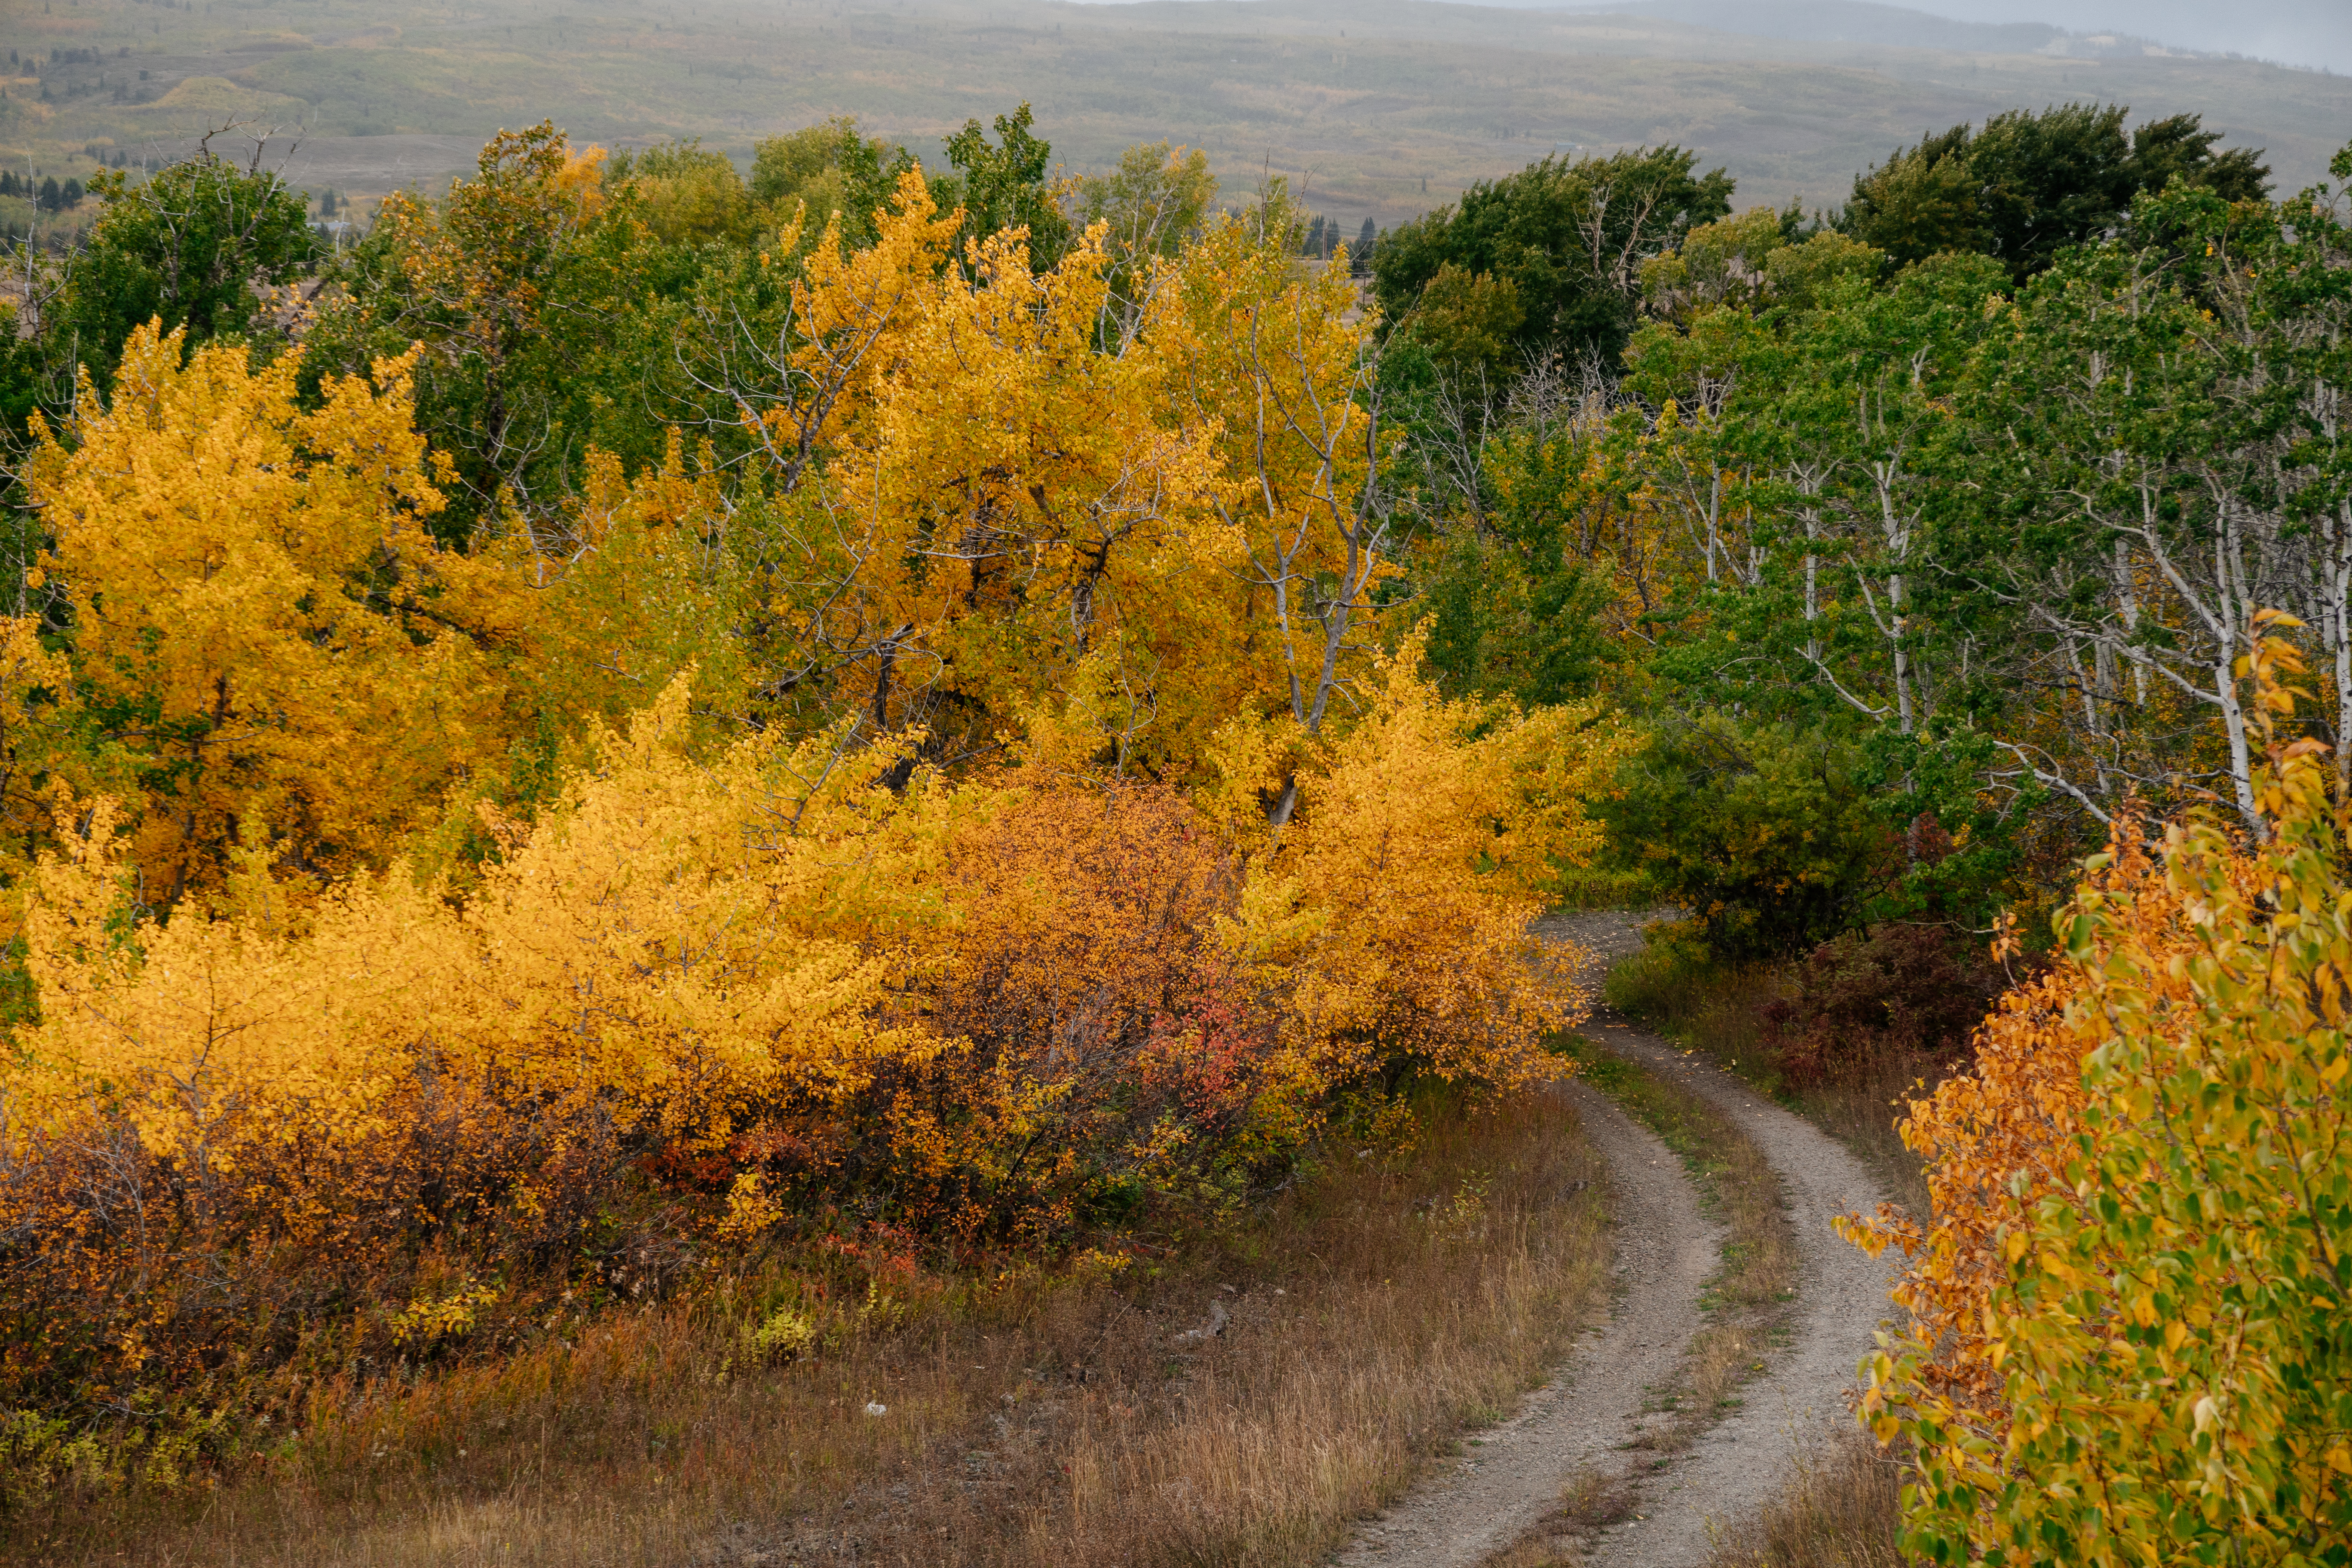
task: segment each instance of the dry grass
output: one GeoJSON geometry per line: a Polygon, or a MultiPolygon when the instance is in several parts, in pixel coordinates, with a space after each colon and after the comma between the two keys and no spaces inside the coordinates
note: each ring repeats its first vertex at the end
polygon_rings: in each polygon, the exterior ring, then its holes
{"type": "Polygon", "coordinates": [[[1864,1432],[1849,1427],[1800,1459],[1797,1481],[1766,1510],[1717,1542],[1709,1558],[1709,1568],[1914,1568],[1915,1561],[1898,1551],[1895,1535],[1902,1471],[1900,1459],[1879,1448],[1864,1432]]]}
{"type": "Polygon", "coordinates": [[[1483,1561],[1480,1568],[1577,1568],[1599,1531],[1634,1517],[1639,1500],[1638,1483],[1629,1476],[1609,1477],[1587,1468],[1564,1482],[1558,1504],[1512,1545],[1483,1561]]]}
{"type": "Polygon", "coordinates": [[[1895,1127],[1907,1113],[1907,1101],[1925,1096],[1934,1086],[1921,1078],[1926,1067],[1899,1058],[1874,1062],[1868,1072],[1853,1080],[1787,1098],[1788,1104],[1859,1154],[1880,1177],[1892,1201],[1914,1215],[1926,1215],[1931,1207],[1924,1164],[1919,1155],[1903,1144],[1895,1127]]]}
{"type": "Polygon", "coordinates": [[[1094,1280],[1013,1277],[965,1289],[812,1361],[764,1366],[746,1359],[757,1306],[747,1291],[694,1311],[673,1306],[606,1318],[562,1345],[496,1364],[321,1395],[269,1472],[190,1507],[128,1504],[17,1521],[15,1561],[271,1565],[782,1563],[816,1559],[931,1564],[1291,1563],[1335,1545],[1350,1521],[1391,1500],[1463,1427],[1497,1417],[1549,1372],[1607,1289],[1601,1172],[1562,1098],[1545,1093],[1486,1110],[1426,1100],[1421,1145],[1406,1159],[1349,1154],[1245,1229],[1094,1280]],[[1179,1338],[1223,1318],[1218,1334],[1179,1338]]]}

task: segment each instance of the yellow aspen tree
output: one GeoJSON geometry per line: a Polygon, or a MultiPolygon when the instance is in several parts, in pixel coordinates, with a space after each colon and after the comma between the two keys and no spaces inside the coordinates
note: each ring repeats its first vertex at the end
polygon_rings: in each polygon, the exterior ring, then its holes
{"type": "Polygon", "coordinates": [[[480,647],[445,613],[444,596],[479,600],[488,593],[471,564],[436,547],[420,525],[440,504],[424,441],[410,426],[406,361],[379,365],[381,391],[354,377],[331,384],[315,413],[295,402],[296,355],[255,371],[242,348],[208,346],[185,356],[182,336],[135,331],[109,401],[85,383],[68,431],[40,430],[26,485],[54,542],[41,570],[61,581],[72,616],[72,656],[81,693],[138,773],[134,861],[145,900],[166,904],[220,882],[227,847],[251,836],[274,846],[288,874],[318,882],[351,867],[383,863],[394,843],[486,749],[494,750],[500,698],[480,647]]]}
{"type": "Polygon", "coordinates": [[[74,686],[69,660],[45,646],[37,616],[0,617],[0,886],[19,887],[37,850],[47,838],[56,785],[88,785],[91,777],[89,760],[64,733],[62,722],[74,710],[74,686]]]}
{"type": "Polygon", "coordinates": [[[1417,631],[1380,665],[1365,696],[1369,711],[1331,746],[1328,766],[1307,776],[1297,826],[1254,862],[1244,940],[1260,955],[1278,955],[1288,969],[1300,1043],[1318,1090],[1368,1070],[1407,1062],[1444,1076],[1514,1085],[1557,1069],[1541,1049],[1545,1035],[1580,1016],[1585,1000],[1534,962],[1526,927],[1544,907],[1543,888],[1559,868],[1588,863],[1602,836],[1584,806],[1601,794],[1635,738],[1593,700],[1521,713],[1510,703],[1445,700],[1418,669],[1425,635],[1417,631]]]}
{"type": "Polygon", "coordinates": [[[1147,308],[1144,341],[1168,357],[1189,418],[1214,433],[1225,482],[1215,495],[1220,518],[1237,537],[1243,556],[1224,679],[1209,704],[1231,722],[1265,729],[1256,745],[1272,763],[1269,816],[1277,827],[1297,809],[1302,767],[1349,682],[1368,669],[1374,648],[1373,590],[1395,570],[1391,514],[1378,492],[1379,468],[1391,437],[1382,430],[1370,337],[1377,321],[1360,306],[1345,267],[1307,273],[1265,220],[1221,222],[1186,249],[1147,308]]]}
{"type": "Polygon", "coordinates": [[[1164,362],[1146,351],[1102,353],[1094,335],[1107,289],[1100,233],[1085,237],[1053,269],[1033,274],[1019,229],[972,244],[964,267],[948,268],[944,244],[958,220],[935,218],[927,190],[912,176],[903,183],[871,250],[842,256],[836,232],[819,245],[794,302],[803,332],[794,384],[812,390],[758,415],[773,461],[769,495],[781,538],[772,548],[770,616],[798,629],[782,686],[820,686],[835,706],[862,709],[878,730],[924,723],[942,755],[992,752],[997,730],[1016,727],[1015,709],[1076,679],[1105,702],[1105,743],[1169,747],[1155,729],[1167,650],[1198,641],[1183,628],[1186,595],[1215,596],[1219,527],[1205,501],[1215,467],[1199,427],[1170,417],[1164,362]]]}
{"type": "Polygon", "coordinates": [[[933,705],[951,691],[1003,722],[1017,701],[1037,700],[1090,656],[1121,668],[1130,707],[1104,720],[1114,735],[1144,730],[1166,658],[1185,641],[1183,579],[1215,570],[1218,529],[1205,504],[1215,469],[1201,435],[1164,420],[1164,367],[1149,353],[1099,353],[1093,331],[1106,291],[1099,232],[1087,235],[1053,270],[1033,275],[1018,230],[977,244],[969,282],[961,269],[943,269],[903,350],[903,366],[876,391],[874,405],[827,469],[823,497],[836,536],[856,539],[868,564],[856,582],[859,620],[888,635],[859,673],[875,722],[891,727],[906,713],[940,721],[933,705]]]}

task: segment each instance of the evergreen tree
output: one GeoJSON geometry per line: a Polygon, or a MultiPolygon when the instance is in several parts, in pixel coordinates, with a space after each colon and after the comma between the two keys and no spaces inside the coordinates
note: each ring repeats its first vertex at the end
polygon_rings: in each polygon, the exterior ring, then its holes
{"type": "Polygon", "coordinates": [[[2062,249],[2096,237],[2120,223],[2137,198],[2176,183],[2203,185],[2230,202],[2262,198],[2269,176],[2259,149],[2213,153],[2220,134],[2202,131],[2195,114],[2176,115],[2125,132],[2127,106],[2070,104],[2039,111],[2017,110],[1995,116],[1978,130],[1961,124],[1901,151],[1858,178],[1836,227],[1907,264],[1943,251],[1973,252],[1996,258],[2018,282],[2047,268],[2062,249]]]}

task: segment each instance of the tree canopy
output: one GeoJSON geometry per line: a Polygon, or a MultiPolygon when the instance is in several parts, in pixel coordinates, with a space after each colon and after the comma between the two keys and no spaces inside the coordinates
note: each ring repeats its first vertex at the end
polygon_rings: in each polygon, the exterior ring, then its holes
{"type": "Polygon", "coordinates": [[[104,205],[88,244],[76,259],[60,329],[72,339],[74,359],[103,374],[110,372],[134,328],[152,321],[189,331],[197,341],[250,334],[265,306],[257,286],[283,285],[310,270],[316,246],[302,198],[274,174],[237,167],[206,149],[134,184],[120,171],[95,176],[91,185],[104,205]]]}
{"type": "MultiPolygon", "coordinates": [[[[1688,228],[1728,215],[1733,182],[1720,170],[1695,175],[1696,153],[1667,146],[1574,159],[1553,154],[1515,174],[1475,185],[1458,200],[1388,231],[1376,247],[1372,267],[1375,297],[1392,321],[1406,321],[1426,290],[1450,268],[1464,279],[1457,291],[1484,277],[1507,286],[1520,310],[1507,337],[1515,356],[1557,350],[1572,357],[1591,351],[1611,361],[1624,347],[1638,319],[1641,265],[1676,244],[1688,228]]],[[[1477,314],[1483,323],[1501,319],[1490,309],[1477,314]]]]}
{"type": "Polygon", "coordinates": [[[1942,251],[1972,251],[1995,258],[2017,282],[2047,268],[2063,249],[2097,237],[2122,222],[2137,198],[2179,185],[2201,185],[2227,201],[2261,200],[2269,176],[2259,150],[2214,151],[2220,133],[2202,130],[2199,115],[2182,114],[2144,123],[2126,134],[2125,106],[2071,103],[2037,111],[2019,110],[1994,116],[1979,128],[1961,124],[1896,153],[1856,179],[1849,203],[1834,220],[1839,229],[1906,264],[1942,251]]]}

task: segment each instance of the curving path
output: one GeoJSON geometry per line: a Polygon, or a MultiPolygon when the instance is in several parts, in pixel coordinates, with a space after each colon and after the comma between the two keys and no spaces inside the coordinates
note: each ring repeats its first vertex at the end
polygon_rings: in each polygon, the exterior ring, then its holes
{"type": "MultiPolygon", "coordinates": [[[[1584,1471],[1612,1479],[1635,1474],[1637,1459],[1624,1449],[1641,1432],[1646,1392],[1671,1380],[1699,1320],[1696,1298],[1717,1265],[1721,1233],[1702,1216],[1692,1184],[1667,1148],[1593,1089],[1571,1085],[1589,1136],[1612,1166],[1620,1289],[1608,1321],[1583,1341],[1551,1382],[1474,1447],[1454,1469],[1426,1481],[1384,1516],[1364,1526],[1339,1561],[1343,1564],[1471,1565],[1507,1546],[1559,1501],[1563,1484],[1584,1471]]],[[[1832,1139],[1758,1095],[1737,1079],[1603,1013],[1584,1032],[1645,1069],[1686,1084],[1738,1123],[1764,1151],[1786,1187],[1801,1263],[1790,1342],[1742,1391],[1743,1405],[1660,1470],[1643,1473],[1636,1519],[1603,1531],[1583,1560],[1608,1568],[1700,1568],[1723,1524],[1751,1516],[1789,1484],[1801,1444],[1846,1419],[1844,1393],[1890,1306],[1891,1260],[1873,1260],[1836,1238],[1830,1226],[1837,1213],[1874,1208],[1884,1194],[1866,1167],[1832,1139]]],[[[1539,937],[1575,942],[1592,957],[1588,984],[1615,957],[1639,948],[1639,917],[1612,911],[1553,917],[1537,924],[1539,937]]]]}

